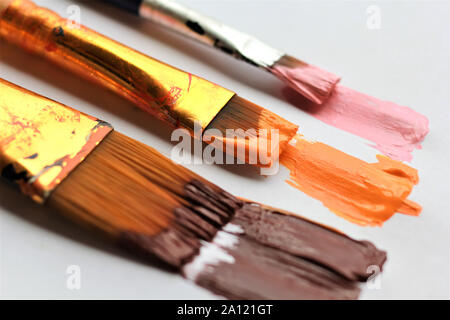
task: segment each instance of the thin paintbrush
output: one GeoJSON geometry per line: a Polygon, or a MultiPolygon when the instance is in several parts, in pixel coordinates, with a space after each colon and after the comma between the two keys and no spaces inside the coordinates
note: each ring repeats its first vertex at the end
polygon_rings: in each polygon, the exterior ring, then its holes
{"type": "MultiPolygon", "coordinates": [[[[196,76],[167,65],[73,22],[62,18],[52,11],[42,8],[27,0],[0,0],[0,37],[29,51],[45,57],[51,61],[118,93],[138,106],[174,127],[180,127],[188,129],[191,135],[201,139],[207,129],[216,129],[212,135],[221,138],[227,135],[227,129],[241,129],[248,133],[247,137],[259,140],[260,151],[267,145],[267,157],[275,161],[278,156],[277,147],[280,153],[297,131],[297,126],[275,114],[240,97],[233,92],[196,76]],[[262,134],[272,129],[278,130],[278,138],[273,140],[271,134],[262,134]]],[[[266,163],[256,161],[250,164],[270,165],[273,161],[266,163]]],[[[233,156],[239,156],[234,153],[234,148],[226,148],[226,152],[233,152],[233,156]]],[[[204,141],[211,143],[215,139],[209,138],[204,141]]]]}
{"type": "Polygon", "coordinates": [[[359,295],[358,281],[366,281],[372,274],[367,270],[381,270],[387,255],[368,242],[353,240],[338,232],[281,211],[237,198],[185,168],[174,163],[151,148],[115,131],[106,123],[0,79],[0,173],[3,178],[19,186],[22,192],[36,201],[56,209],[71,219],[106,235],[129,251],[144,257],[155,256],[200,285],[227,298],[248,299],[352,299],[359,295]]]}
{"type": "Polygon", "coordinates": [[[203,15],[172,0],[105,0],[135,14],[153,21],[189,37],[216,48],[239,59],[270,72],[311,101],[320,104],[326,100],[340,79],[338,76],[302,61],[275,49],[253,37],[230,27],[209,17],[203,15]]]}

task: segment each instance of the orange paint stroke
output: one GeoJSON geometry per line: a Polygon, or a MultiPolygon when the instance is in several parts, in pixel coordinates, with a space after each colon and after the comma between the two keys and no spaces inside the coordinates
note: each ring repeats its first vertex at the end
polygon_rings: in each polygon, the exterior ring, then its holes
{"type": "Polygon", "coordinates": [[[280,157],[280,162],[290,170],[290,177],[287,182],[292,186],[319,200],[334,213],[352,222],[366,226],[380,226],[396,212],[414,216],[420,215],[421,206],[407,199],[413,187],[419,180],[417,170],[385,156],[377,155],[378,163],[368,163],[347,154],[322,143],[307,141],[298,134],[293,145],[289,144],[280,157]]]}

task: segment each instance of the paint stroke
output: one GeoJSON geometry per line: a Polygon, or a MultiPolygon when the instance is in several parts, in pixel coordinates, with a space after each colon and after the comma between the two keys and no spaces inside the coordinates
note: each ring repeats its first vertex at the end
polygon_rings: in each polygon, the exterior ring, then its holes
{"type": "Polygon", "coordinates": [[[294,145],[290,143],[280,157],[280,163],[290,170],[290,176],[287,182],[292,186],[319,200],[334,213],[354,223],[365,226],[380,226],[397,212],[414,216],[420,215],[421,206],[407,199],[414,186],[419,180],[417,170],[405,164],[381,155],[377,155],[378,163],[369,163],[351,156],[320,142],[310,142],[297,135],[293,141],[294,145]]]}
{"type": "Polygon", "coordinates": [[[381,272],[387,257],[386,252],[378,249],[368,241],[358,241],[350,238],[339,232],[307,220],[294,214],[251,202],[244,202],[241,208],[237,209],[231,219],[214,237],[211,241],[203,241],[199,253],[182,268],[183,276],[216,294],[231,299],[269,300],[276,299],[296,300],[301,299],[317,300],[322,299],[357,299],[361,289],[359,282],[371,281],[372,273],[367,271],[370,266],[377,266],[381,272]]]}
{"type": "Polygon", "coordinates": [[[421,143],[429,131],[429,122],[426,117],[407,107],[398,105],[392,102],[383,101],[338,84],[328,100],[321,105],[311,103],[288,88],[282,91],[286,98],[292,103],[299,106],[304,110],[323,122],[356,135],[373,142],[371,146],[377,149],[382,153],[396,160],[407,161],[412,161],[412,150],[421,148],[421,143]]]}

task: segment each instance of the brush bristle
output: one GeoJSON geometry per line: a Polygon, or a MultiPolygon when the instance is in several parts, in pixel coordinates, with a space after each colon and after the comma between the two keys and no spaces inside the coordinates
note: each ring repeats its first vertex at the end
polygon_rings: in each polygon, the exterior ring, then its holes
{"type": "MultiPolygon", "coordinates": [[[[279,153],[281,154],[287,144],[294,136],[298,130],[298,126],[288,121],[274,113],[255,104],[245,99],[235,95],[219,113],[208,126],[207,129],[218,129],[224,137],[227,133],[227,129],[231,129],[235,130],[240,129],[249,133],[247,138],[266,139],[268,148],[273,147],[277,142],[279,147],[279,153]],[[278,141],[272,141],[271,129],[278,130],[278,141]],[[264,131],[268,133],[267,136],[262,135],[264,131]]],[[[248,154],[247,152],[245,162],[248,163],[248,154]]],[[[272,159],[277,161],[277,155],[272,159]]]]}
{"type": "Polygon", "coordinates": [[[270,68],[271,72],[285,83],[308,99],[317,104],[322,104],[330,95],[339,81],[340,77],[314,66],[301,61],[291,56],[285,55],[270,68]]]}
{"type": "Polygon", "coordinates": [[[53,193],[48,201],[48,205],[57,209],[68,216],[86,225],[103,231],[126,246],[142,253],[155,255],[175,267],[179,267],[197,252],[201,239],[208,240],[212,238],[218,229],[228,221],[241,202],[224,191],[185,168],[174,163],[153,149],[117,132],[111,132],[96,148],[61,184],[53,193]]]}

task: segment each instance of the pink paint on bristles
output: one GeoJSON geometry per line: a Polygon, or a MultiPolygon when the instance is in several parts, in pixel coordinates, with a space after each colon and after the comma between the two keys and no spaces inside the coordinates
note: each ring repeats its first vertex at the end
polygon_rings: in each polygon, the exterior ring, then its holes
{"type": "Polygon", "coordinates": [[[290,56],[283,56],[276,64],[270,68],[270,72],[276,76],[290,87],[292,88],[311,101],[317,104],[321,104],[328,98],[338,82],[340,81],[340,77],[312,65],[305,63],[290,56]]]}

